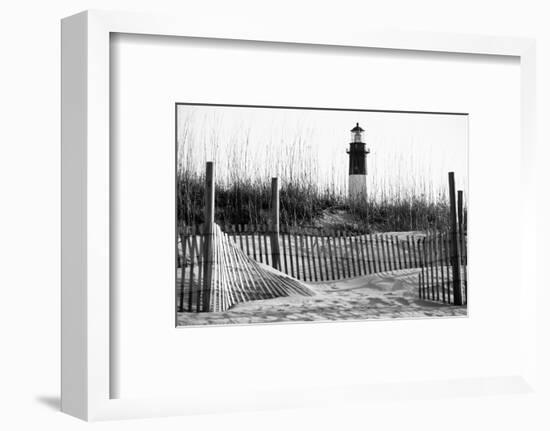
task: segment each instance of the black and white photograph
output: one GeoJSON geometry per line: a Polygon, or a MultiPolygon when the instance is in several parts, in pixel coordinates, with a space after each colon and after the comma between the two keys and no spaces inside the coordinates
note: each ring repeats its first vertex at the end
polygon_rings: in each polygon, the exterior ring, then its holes
{"type": "Polygon", "coordinates": [[[550,325],[548,275],[550,220],[550,29],[546,2],[464,0],[454,4],[425,0],[315,2],[311,0],[100,1],[40,1],[5,2],[0,29],[3,39],[1,156],[2,196],[2,377],[1,430],[88,431],[94,422],[100,431],[182,431],[328,431],[343,430],[468,431],[490,426],[499,431],[550,431],[550,325]]]}
{"type": "Polygon", "coordinates": [[[468,291],[467,274],[467,231],[468,115],[464,113],[417,112],[229,105],[176,104],[176,301],[178,326],[277,323],[466,316],[468,291]]]}

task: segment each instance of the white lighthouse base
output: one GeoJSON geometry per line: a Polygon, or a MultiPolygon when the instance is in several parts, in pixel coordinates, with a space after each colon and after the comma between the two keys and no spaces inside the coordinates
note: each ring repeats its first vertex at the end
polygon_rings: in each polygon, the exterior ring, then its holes
{"type": "Polygon", "coordinates": [[[349,175],[349,194],[350,204],[358,204],[365,203],[367,198],[367,186],[366,175],[349,175]]]}

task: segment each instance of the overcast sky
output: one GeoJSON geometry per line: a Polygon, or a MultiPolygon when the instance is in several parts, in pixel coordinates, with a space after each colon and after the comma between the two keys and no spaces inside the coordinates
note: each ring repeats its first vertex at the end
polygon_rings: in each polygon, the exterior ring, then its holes
{"type": "Polygon", "coordinates": [[[193,164],[200,170],[206,160],[213,160],[217,162],[216,172],[220,181],[230,181],[229,171],[238,171],[239,176],[259,176],[268,180],[270,176],[280,176],[282,182],[289,180],[288,166],[294,166],[294,170],[307,171],[320,186],[333,185],[344,193],[347,188],[348,157],[346,153],[350,140],[350,130],[358,122],[365,131],[363,139],[371,151],[367,158],[368,182],[372,190],[400,187],[407,189],[417,188],[419,184],[427,184],[431,191],[445,190],[447,185],[447,172],[454,171],[457,179],[457,187],[466,189],[468,134],[468,117],[464,115],[418,114],[292,109],[199,106],[179,105],[177,120],[178,145],[192,151],[193,164]]]}

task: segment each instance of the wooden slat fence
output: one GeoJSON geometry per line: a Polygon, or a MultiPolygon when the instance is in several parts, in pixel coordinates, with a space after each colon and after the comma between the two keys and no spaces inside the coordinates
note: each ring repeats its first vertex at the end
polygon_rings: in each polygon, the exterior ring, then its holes
{"type": "Polygon", "coordinates": [[[423,299],[461,306],[467,304],[468,289],[467,270],[467,212],[464,205],[463,191],[455,192],[454,172],[449,172],[449,197],[450,201],[449,224],[449,230],[444,232],[427,232],[424,238],[420,241],[422,252],[421,270],[419,275],[418,288],[419,297],[423,299]]]}
{"type": "MultiPolygon", "coordinates": [[[[299,281],[277,271],[262,265],[245,253],[246,248],[242,241],[244,236],[223,232],[217,224],[213,224],[212,233],[208,233],[203,226],[179,227],[179,234],[177,280],[178,284],[177,295],[178,311],[197,312],[205,311],[216,312],[224,311],[237,303],[261,299],[268,299],[296,293],[310,297],[315,292],[299,281]],[[205,247],[207,235],[211,235],[212,250],[208,251],[205,247]],[[208,284],[205,280],[206,268],[211,267],[211,274],[208,284]]],[[[257,243],[259,247],[265,241],[265,237],[257,243]]]]}
{"type": "Polygon", "coordinates": [[[315,229],[299,229],[283,228],[280,233],[282,270],[286,273],[301,280],[311,282],[320,282],[347,279],[385,271],[392,271],[416,267],[418,250],[415,246],[415,235],[380,234],[351,233],[347,231],[315,229]]]}
{"type": "Polygon", "coordinates": [[[460,244],[459,269],[460,273],[461,295],[458,299],[460,303],[455,303],[455,298],[453,286],[453,274],[451,258],[451,236],[450,232],[436,232],[430,231],[422,238],[417,239],[418,247],[421,251],[420,270],[418,288],[418,294],[420,298],[433,301],[457,305],[466,305],[467,301],[467,265],[466,246],[467,240],[465,232],[461,234],[459,240],[460,244]]]}
{"type": "MultiPolygon", "coordinates": [[[[298,280],[309,282],[326,282],[403,269],[420,268],[418,295],[424,299],[454,304],[453,275],[450,253],[450,233],[432,231],[420,234],[358,234],[314,228],[298,228],[282,227],[279,236],[280,272],[298,280]]],[[[178,261],[178,310],[183,311],[203,311],[201,306],[205,241],[202,226],[188,226],[179,228],[178,261]]],[[[273,266],[271,242],[273,237],[267,225],[226,225],[221,227],[230,242],[248,258],[258,263],[273,266]]],[[[466,276],[467,258],[467,232],[462,228],[459,233],[460,260],[461,264],[462,304],[467,302],[467,280],[466,276]]]]}
{"type": "MultiPolygon", "coordinates": [[[[419,267],[422,250],[419,241],[420,235],[378,234],[355,233],[346,231],[311,228],[281,227],[279,234],[279,271],[295,279],[308,282],[322,282],[346,279],[382,272],[419,267]]],[[[204,238],[202,226],[187,226],[179,228],[178,257],[178,310],[203,311],[200,303],[204,259],[204,238]]],[[[221,229],[230,241],[247,257],[258,263],[274,266],[272,242],[274,236],[268,225],[222,225],[221,229]]]]}

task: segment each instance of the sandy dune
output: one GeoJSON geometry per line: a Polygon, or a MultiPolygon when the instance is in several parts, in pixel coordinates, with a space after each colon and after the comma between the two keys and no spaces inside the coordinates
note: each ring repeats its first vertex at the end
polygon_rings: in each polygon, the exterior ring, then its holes
{"type": "Polygon", "coordinates": [[[466,316],[466,307],[451,306],[418,299],[418,269],[409,269],[387,273],[382,273],[345,280],[332,282],[308,284],[317,292],[311,298],[297,295],[272,299],[255,301],[238,304],[225,312],[213,313],[178,313],[178,325],[209,325],[296,322],[373,319],[437,317],[454,316],[466,316]]]}

